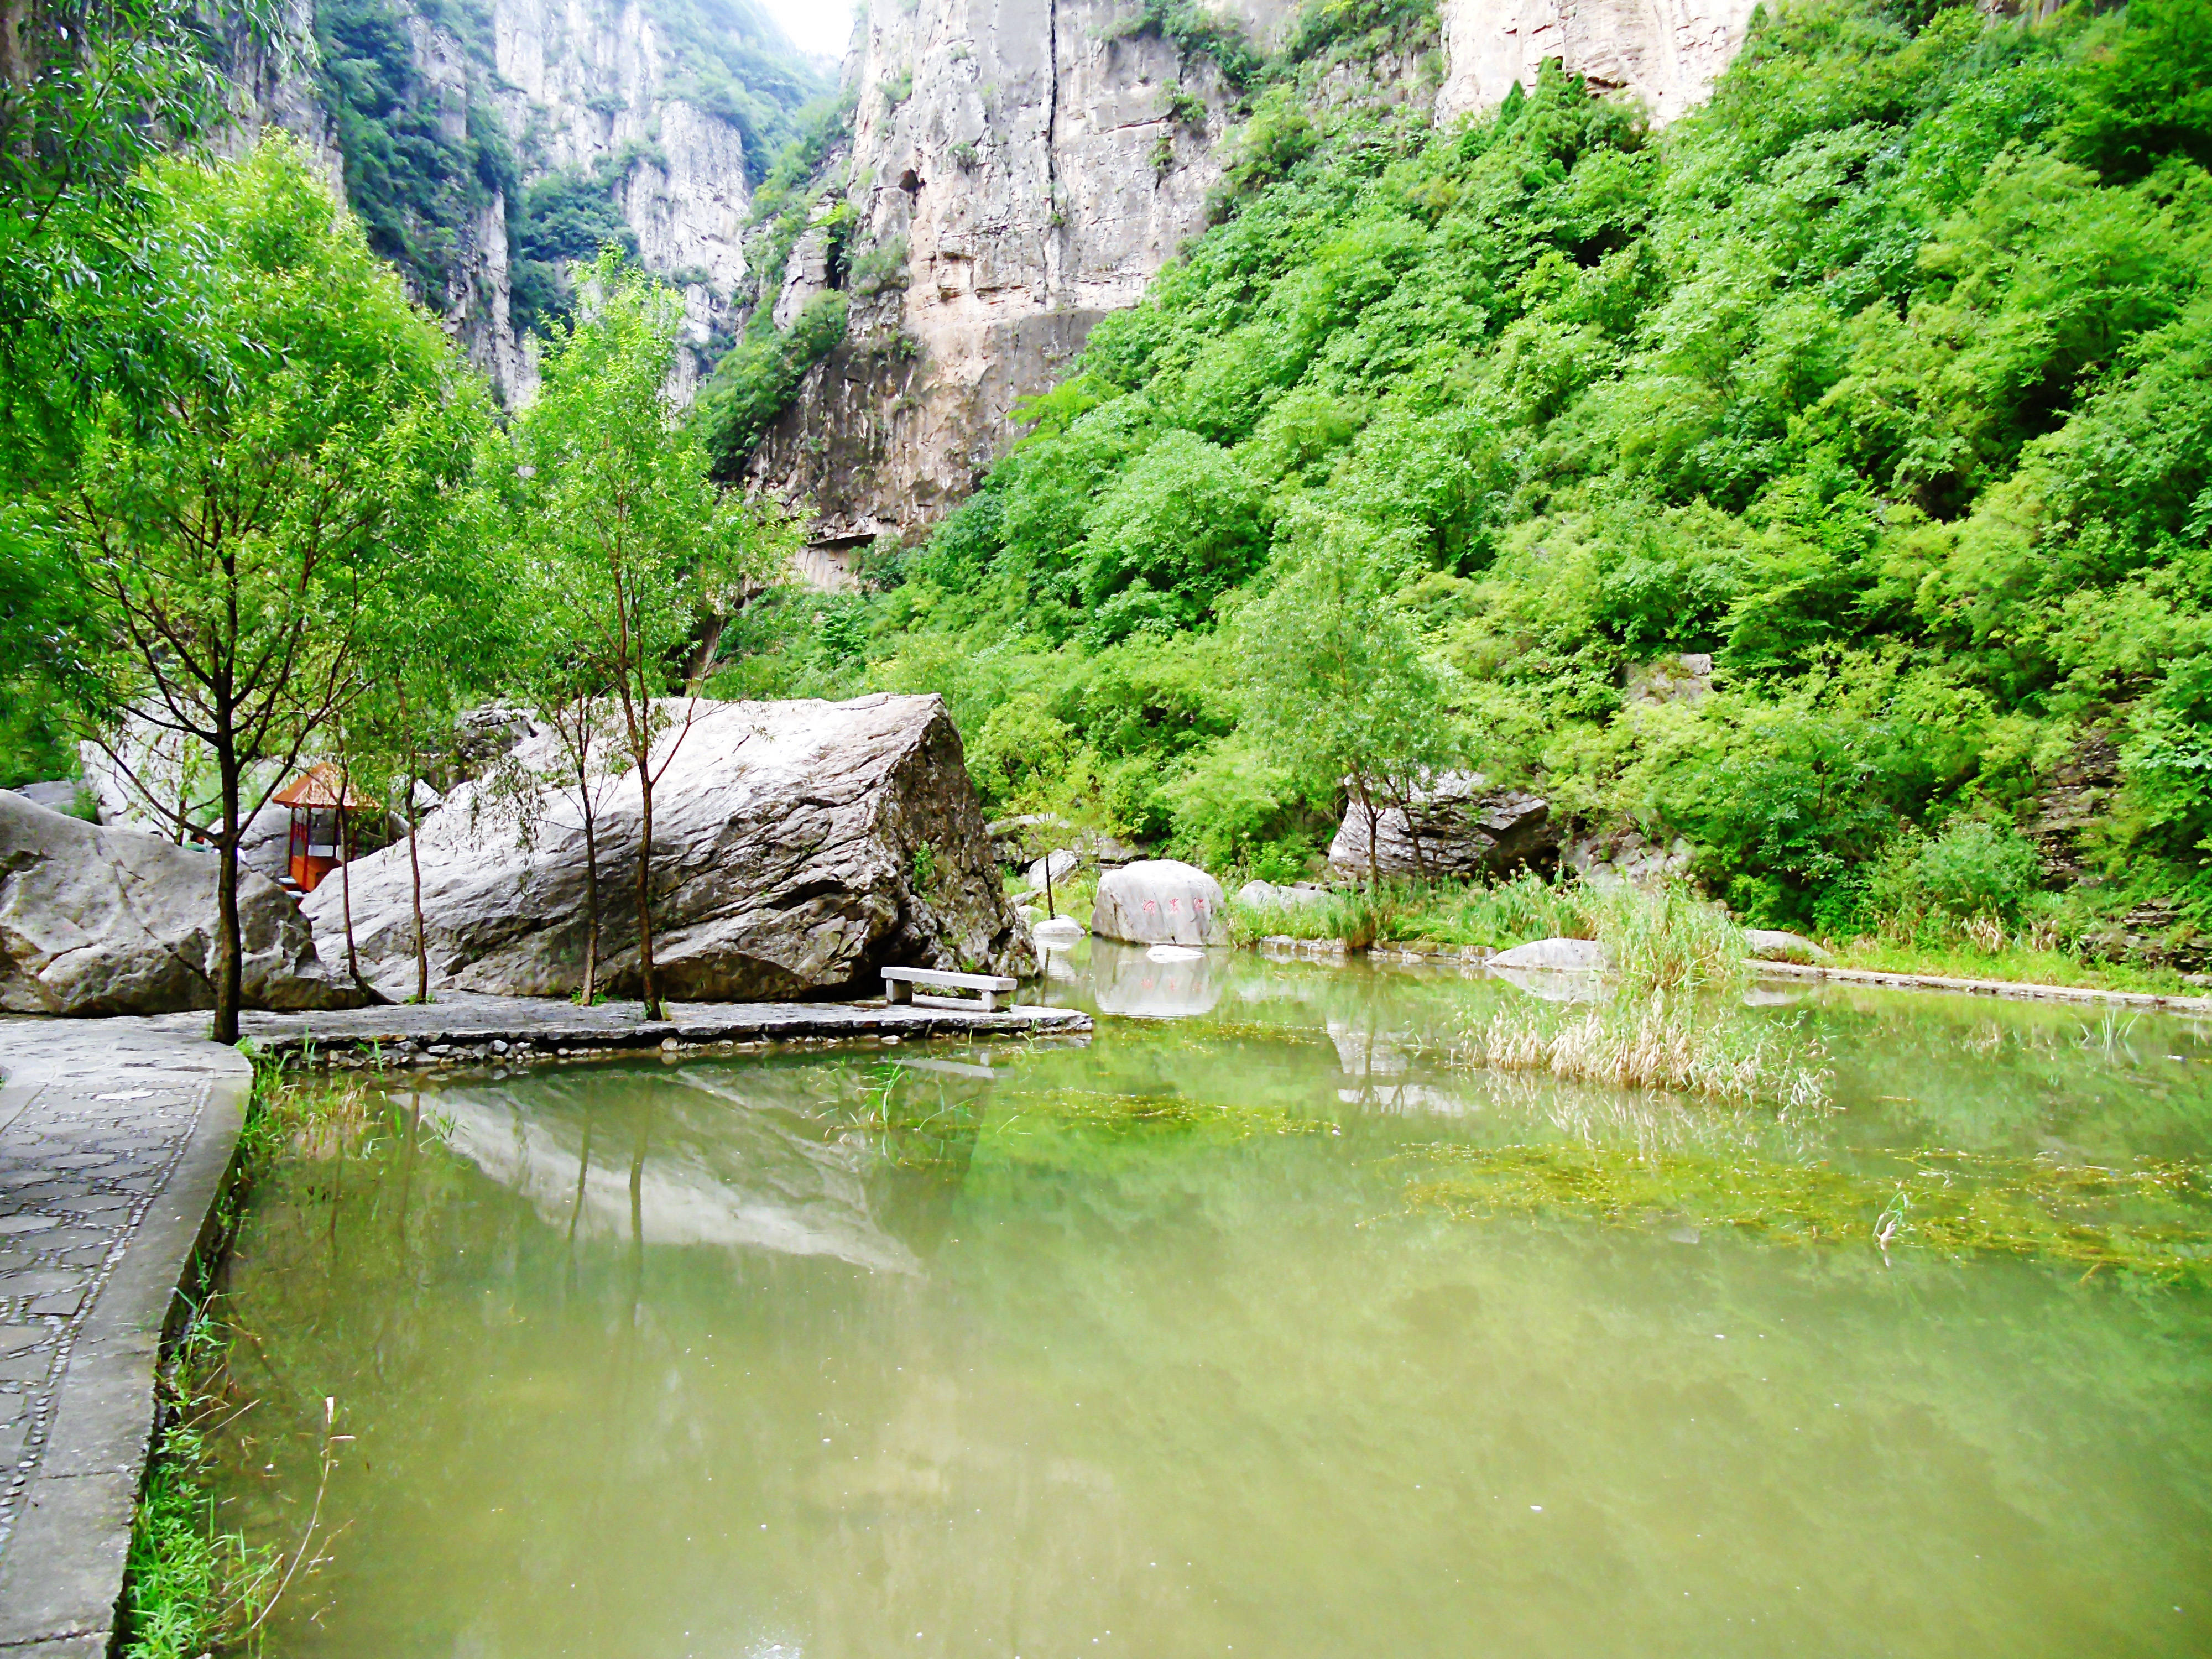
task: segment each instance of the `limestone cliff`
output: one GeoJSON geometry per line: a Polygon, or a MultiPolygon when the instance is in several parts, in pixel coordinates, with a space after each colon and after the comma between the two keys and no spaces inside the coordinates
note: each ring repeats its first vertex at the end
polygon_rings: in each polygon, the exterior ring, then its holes
{"type": "MultiPolygon", "coordinates": [[[[828,580],[878,533],[916,531],[962,499],[1005,447],[1014,401],[1051,385],[1103,312],[1131,304],[1180,243],[1203,227],[1233,100],[1215,64],[1153,33],[1123,33],[1136,9],[1124,0],[924,0],[917,6],[872,3],[846,72],[857,101],[847,170],[859,246],[900,256],[898,280],[872,296],[854,295],[847,343],[814,371],[751,463],[752,481],[815,511],[813,574],[828,580]]],[[[1276,32],[1294,9],[1291,0],[1243,0],[1243,23],[1260,35],[1276,32]]],[[[795,257],[780,308],[792,310],[821,275],[795,257]]]]}
{"type": "MultiPolygon", "coordinates": [[[[1136,0],[872,0],[845,72],[856,107],[842,189],[857,228],[853,247],[896,261],[897,276],[872,294],[854,293],[846,342],[807,375],[795,400],[750,458],[749,482],[814,514],[806,574],[829,586],[848,580],[861,550],[884,532],[910,538],[963,497],[1013,437],[1012,406],[1058,379],[1100,314],[1133,302],[1182,241],[1205,227],[1206,198],[1222,180],[1238,101],[1213,62],[1144,27],[1136,0]]],[[[1625,88],[1663,122],[1700,99],[1741,41],[1751,0],[1444,0],[1439,52],[1341,65],[1322,86],[1328,94],[1431,100],[1438,119],[1492,106],[1551,55],[1604,89],[1625,88]]],[[[775,316],[785,325],[809,296],[837,277],[805,236],[787,264],[775,316]]],[[[1262,50],[1279,44],[1297,16],[1297,0],[1238,0],[1232,18],[1262,50]]]]}
{"type": "Polygon", "coordinates": [[[1447,68],[1436,105],[1440,120],[1496,106],[1516,82],[1528,85],[1543,59],[1554,57],[1598,88],[1625,89],[1640,98],[1657,124],[1668,122],[1704,99],[1742,43],[1755,0],[1441,0],[1440,14],[1447,68]]]}
{"type": "Polygon", "coordinates": [[[752,112],[759,150],[785,136],[775,119],[822,88],[781,38],[740,43],[777,82],[770,97],[740,85],[714,59],[720,42],[684,38],[647,0],[490,0],[434,8],[423,0],[295,0],[279,50],[260,52],[241,38],[232,52],[247,130],[280,125],[301,137],[422,301],[438,312],[509,403],[526,398],[536,382],[530,328],[566,260],[588,256],[603,236],[631,241],[642,264],[683,287],[689,336],[678,390],[687,393],[704,361],[728,337],[746,265],[741,241],[763,155],[749,154],[744,117],[752,112]]]}

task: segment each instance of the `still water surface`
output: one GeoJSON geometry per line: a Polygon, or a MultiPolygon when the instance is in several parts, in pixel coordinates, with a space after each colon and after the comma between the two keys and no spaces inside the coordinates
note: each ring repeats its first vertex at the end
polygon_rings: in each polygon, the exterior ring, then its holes
{"type": "Polygon", "coordinates": [[[1916,1241],[1910,1205],[1887,1255],[1871,1238],[1889,1189],[1992,1196],[2051,1169],[2164,1173],[2068,1200],[2099,1237],[2154,1233],[2185,1259],[2212,1224],[2212,1039],[2185,1023],[1929,997],[1832,994],[1744,1017],[1797,1022],[1831,1048],[1834,1109],[1788,1116],[1451,1069],[1443,1053],[1462,1022],[1520,991],[1452,973],[1277,964],[1227,953],[1169,968],[1098,945],[1060,963],[1054,997],[1103,1011],[1092,1041],[592,1066],[398,1087],[289,1154],[255,1193],[228,1277],[241,1414],[222,1438],[224,1516],[260,1541],[289,1545],[307,1524],[335,1402],[319,1567],[295,1582],[270,1628],[274,1655],[468,1659],[1062,1656],[2184,1655],[2212,1652],[2212,1303],[2199,1276],[2144,1277],[2045,1254],[1954,1255],[1916,1241]],[[1684,1194],[1607,1210],[1504,1184],[1440,1204],[1461,1177],[1555,1155],[1662,1170],[1684,1194]],[[1832,1182],[1814,1214],[1803,1176],[1832,1182]]]}

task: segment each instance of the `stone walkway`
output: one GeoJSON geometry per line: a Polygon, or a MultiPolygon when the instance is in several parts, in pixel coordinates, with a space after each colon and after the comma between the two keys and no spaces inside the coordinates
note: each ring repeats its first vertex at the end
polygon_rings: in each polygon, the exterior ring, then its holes
{"type": "Polygon", "coordinates": [[[94,1659],[109,1651],[133,1514],[155,1420],[154,1374],[185,1267],[210,1218],[231,1159],[252,1082],[243,1056],[204,1040],[204,1015],[174,1030],[145,1020],[68,1021],[0,1018],[0,1655],[94,1659]]]}

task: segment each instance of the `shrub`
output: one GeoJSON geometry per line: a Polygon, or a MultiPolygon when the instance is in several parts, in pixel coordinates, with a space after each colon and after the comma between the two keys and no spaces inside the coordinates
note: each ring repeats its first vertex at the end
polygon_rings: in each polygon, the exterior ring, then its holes
{"type": "Polygon", "coordinates": [[[2008,924],[2018,920],[2023,903],[2042,885],[2042,862],[2037,849],[2008,827],[2001,828],[1977,819],[1954,818],[1938,835],[1912,834],[1902,837],[1870,866],[1868,879],[1869,899],[1877,913],[1908,927],[1930,918],[1948,918],[1962,923],[1984,917],[2008,924]]]}

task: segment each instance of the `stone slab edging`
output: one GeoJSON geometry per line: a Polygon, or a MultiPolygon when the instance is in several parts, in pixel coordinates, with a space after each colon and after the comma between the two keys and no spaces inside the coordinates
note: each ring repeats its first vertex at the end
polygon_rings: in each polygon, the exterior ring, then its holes
{"type": "MultiPolygon", "coordinates": [[[[2108,1005],[2194,1016],[2212,1016],[2212,997],[2119,991],[2093,988],[1954,977],[1753,959],[1748,963],[1755,975],[1804,981],[1826,981],[1899,989],[1931,990],[2018,1000],[2049,1000],[2108,1005]]],[[[1407,964],[1436,963],[1482,969],[1495,952],[1482,945],[1453,946],[1392,940],[1375,942],[1365,952],[1371,961],[1407,964]]],[[[1342,939],[1304,940],[1273,935],[1253,941],[1251,947],[1279,957],[1292,955],[1339,961],[1352,953],[1342,939]]]]}
{"type": "MultiPolygon", "coordinates": [[[[994,1012],[882,1003],[671,1003],[662,1021],[647,1021],[635,1001],[580,1007],[566,1000],[450,991],[431,1003],[308,1013],[249,1012],[241,1018],[241,1033],[264,1054],[344,1064],[431,1065],[489,1060],[549,1059],[638,1050],[694,1050],[719,1045],[988,1036],[1080,1035],[1092,1030],[1091,1017],[1077,1010],[1026,1005],[994,1012]]],[[[177,1014],[154,1023],[187,1025],[204,1017],[177,1014]]]]}
{"type": "Polygon", "coordinates": [[[2033,982],[1972,979],[1759,960],[1751,965],[1759,975],[1806,981],[1823,981],[1894,988],[1936,990],[2010,999],[2092,1003],[2199,1016],[2212,1016],[2212,997],[2117,991],[2094,988],[2049,985],[2033,982]]]}
{"type": "Polygon", "coordinates": [[[205,1016],[180,1030],[145,1020],[0,1019],[0,1407],[9,1418],[0,1506],[0,1656],[95,1659],[108,1653],[115,1635],[132,1521],[155,1425],[155,1370],[183,1313],[179,1291],[195,1253],[210,1235],[252,1087],[252,1067],[243,1054],[204,1040],[205,1016]]]}

